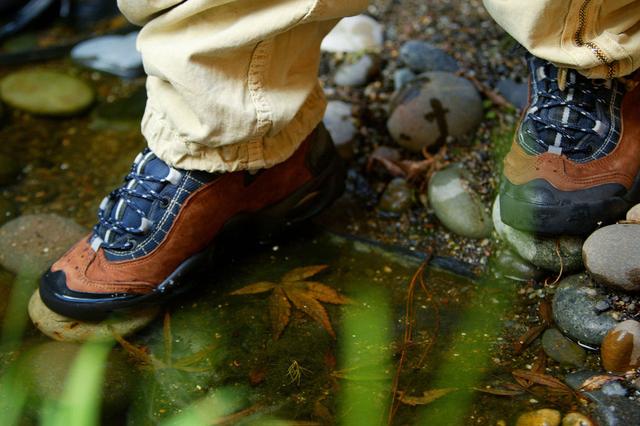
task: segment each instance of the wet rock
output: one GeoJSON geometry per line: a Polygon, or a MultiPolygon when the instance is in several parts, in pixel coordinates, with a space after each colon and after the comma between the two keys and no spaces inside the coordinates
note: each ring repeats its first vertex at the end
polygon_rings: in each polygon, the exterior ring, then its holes
{"type": "Polygon", "coordinates": [[[354,138],[358,130],[352,122],[352,105],[348,103],[340,101],[330,101],[327,106],[323,122],[325,126],[331,135],[339,154],[344,158],[349,159],[353,156],[354,143],[354,138]]]}
{"type": "Polygon", "coordinates": [[[561,414],[557,410],[549,409],[542,409],[522,414],[518,419],[515,426],[556,426],[560,425],[561,418],[561,414]]]}
{"type": "Polygon", "coordinates": [[[109,35],[97,37],[80,43],[73,48],[71,52],[71,56],[73,60],[89,68],[127,78],[143,75],[142,59],[141,55],[136,48],[137,31],[126,35],[109,35]]]}
{"type": "Polygon", "coordinates": [[[545,273],[544,271],[524,259],[511,249],[504,249],[499,252],[496,259],[497,261],[495,267],[497,273],[504,277],[518,281],[528,281],[531,279],[537,279],[542,277],[545,273]]]}
{"type": "Polygon", "coordinates": [[[637,204],[628,211],[626,215],[626,220],[636,222],[640,222],[640,204],[637,204]]]}
{"type": "MultiPolygon", "coordinates": [[[[593,413],[594,419],[599,426],[624,426],[640,424],[640,405],[637,401],[629,400],[626,396],[618,395],[608,395],[601,390],[583,392],[589,399],[595,403],[595,409],[593,413]]],[[[581,371],[567,375],[565,379],[566,383],[577,391],[587,379],[602,373],[589,371],[581,371]]]]}
{"type": "Polygon", "coordinates": [[[73,221],[54,214],[36,214],[21,216],[4,224],[0,229],[0,264],[14,273],[25,270],[34,273],[41,273],[46,271],[51,265],[56,260],[81,238],[87,234],[87,230],[73,221]]]}
{"type": "Polygon", "coordinates": [[[479,197],[469,185],[470,176],[462,164],[455,164],[434,174],[429,182],[428,193],[428,199],[436,215],[444,226],[456,234],[472,238],[485,238],[491,235],[492,227],[491,219],[486,211],[479,197]]]}
{"type": "Polygon", "coordinates": [[[111,103],[105,103],[96,107],[92,114],[92,121],[90,125],[92,130],[104,130],[127,131],[133,129],[139,129],[141,120],[146,106],[147,97],[145,88],[141,87],[128,97],[117,100],[111,103]]]}
{"type": "Polygon", "coordinates": [[[413,71],[417,73],[421,73],[431,71],[436,71],[455,72],[459,70],[459,65],[455,59],[441,49],[427,42],[416,40],[411,40],[403,44],[400,50],[400,60],[413,71]]]}
{"type": "Polygon", "coordinates": [[[74,77],[56,71],[32,69],[26,69],[9,75],[0,81],[0,96],[4,102],[15,108],[24,110],[34,114],[54,116],[68,116],[82,112],[94,102],[94,90],[83,81],[74,77]]]}
{"type": "MultiPolygon", "coordinates": [[[[31,395],[35,397],[38,402],[46,400],[57,400],[64,392],[67,376],[80,349],[80,345],[70,343],[52,342],[47,342],[36,347],[27,354],[22,365],[25,372],[25,380],[29,386],[31,395]]],[[[136,382],[135,375],[135,369],[128,363],[125,355],[119,351],[112,351],[108,358],[105,370],[105,377],[102,389],[103,410],[108,415],[112,415],[114,411],[121,412],[127,407],[132,393],[132,389],[136,382]]]]}
{"type": "Polygon", "coordinates": [[[403,178],[395,178],[389,183],[382,196],[378,207],[382,212],[393,215],[398,215],[409,209],[412,199],[413,191],[409,184],[403,178]]]}
{"type": "Polygon", "coordinates": [[[0,154],[0,186],[12,184],[21,171],[21,168],[18,162],[14,159],[4,154],[0,154]]]}
{"type": "Polygon", "coordinates": [[[561,236],[553,238],[548,238],[537,236],[518,230],[507,225],[501,220],[499,197],[497,197],[493,208],[493,223],[498,236],[517,252],[521,257],[542,269],[558,273],[561,269],[565,272],[575,272],[583,269],[582,256],[582,239],[574,236],[561,236]],[[558,249],[560,253],[558,257],[558,249]]]}
{"type": "Polygon", "coordinates": [[[561,426],[594,426],[594,423],[586,416],[580,413],[575,412],[571,412],[564,416],[562,420],[561,426]]]}
{"type": "Polygon", "coordinates": [[[394,87],[395,91],[400,91],[404,86],[417,77],[417,75],[407,68],[400,68],[394,72],[393,78],[394,82],[394,87]]]}
{"type": "Polygon", "coordinates": [[[380,60],[378,56],[370,54],[367,54],[352,63],[345,63],[340,66],[336,72],[334,80],[337,85],[352,87],[357,87],[366,85],[380,70],[380,60]]]}
{"type": "Polygon", "coordinates": [[[388,129],[395,141],[402,146],[410,150],[417,152],[428,146],[444,143],[448,136],[455,137],[463,137],[474,131],[483,119],[483,108],[480,96],[471,82],[463,78],[444,72],[427,72],[408,84],[394,97],[391,107],[391,114],[387,124],[388,129]]]}
{"type": "Polygon", "coordinates": [[[542,337],[542,346],[545,352],[549,357],[562,364],[566,364],[576,366],[580,366],[584,365],[586,357],[585,351],[578,345],[564,336],[561,332],[553,328],[545,331],[542,337]]]}
{"type": "Polygon", "coordinates": [[[600,290],[593,287],[589,277],[585,274],[577,274],[564,279],[556,290],[553,300],[553,311],[554,319],[559,328],[570,337],[582,343],[590,345],[600,345],[608,331],[615,327],[617,323],[610,312],[598,313],[594,305],[607,297],[600,290]]]}
{"type": "Polygon", "coordinates": [[[583,257],[586,268],[597,282],[613,287],[628,291],[635,291],[640,290],[640,226],[627,224],[615,224],[596,230],[585,242],[583,248],[583,257]]]}
{"type": "Polygon", "coordinates": [[[383,32],[383,26],[374,19],[366,15],[359,15],[342,19],[336,26],[324,39],[321,46],[322,50],[330,52],[358,52],[368,50],[381,50],[384,39],[383,32]]]}
{"type": "Polygon", "coordinates": [[[113,339],[113,333],[123,336],[133,334],[150,324],[155,318],[160,310],[156,307],[135,310],[125,315],[117,316],[98,322],[84,322],[62,316],[50,310],[42,301],[37,290],[30,299],[28,307],[29,316],[34,324],[43,334],[57,341],[70,342],[82,342],[92,339],[113,339]]]}
{"type": "Polygon", "coordinates": [[[621,374],[640,366],[640,323],[633,320],[627,320],[618,324],[606,334],[601,347],[601,356],[603,365],[606,370],[614,373],[621,374]]]}
{"type": "Polygon", "coordinates": [[[522,83],[518,83],[510,79],[504,79],[499,81],[496,87],[497,92],[499,93],[516,108],[521,109],[525,108],[528,103],[529,91],[527,84],[522,83]]]}

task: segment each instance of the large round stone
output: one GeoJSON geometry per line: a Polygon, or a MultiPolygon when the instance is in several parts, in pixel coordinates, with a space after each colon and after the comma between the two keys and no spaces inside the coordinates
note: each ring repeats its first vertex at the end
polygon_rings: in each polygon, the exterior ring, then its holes
{"type": "Polygon", "coordinates": [[[565,334],[582,343],[597,346],[601,344],[605,336],[617,323],[610,312],[601,312],[595,307],[600,302],[606,300],[606,295],[593,285],[589,277],[585,274],[571,276],[563,280],[555,292],[552,305],[554,319],[557,325],[565,334]]]}
{"type": "Polygon", "coordinates": [[[586,241],[583,247],[583,256],[585,267],[598,282],[613,287],[629,291],[635,291],[640,290],[640,225],[616,224],[596,230],[586,241]]]}
{"type": "Polygon", "coordinates": [[[65,317],[50,310],[42,301],[37,290],[31,298],[28,307],[30,317],[35,326],[45,335],[55,340],[67,342],[82,342],[91,339],[112,339],[114,333],[121,336],[130,335],[142,329],[152,322],[159,312],[159,308],[154,307],[136,310],[126,314],[118,315],[100,322],[85,322],[65,317]]]}
{"type": "Polygon", "coordinates": [[[573,236],[541,237],[512,228],[504,223],[501,218],[499,197],[497,197],[493,207],[493,224],[498,236],[510,246],[523,258],[540,268],[558,273],[561,269],[564,272],[577,272],[583,268],[582,255],[583,238],[573,236]]]}
{"type": "Polygon", "coordinates": [[[15,273],[23,271],[35,274],[44,272],[75,243],[87,233],[86,229],[69,219],[53,214],[37,214],[21,216],[5,224],[0,228],[0,264],[9,270],[15,273]]]}
{"type": "Polygon", "coordinates": [[[90,86],[81,80],[62,73],[48,70],[24,70],[9,75],[0,82],[0,98],[11,106],[35,114],[55,116],[66,116],[78,113],[86,109],[94,100],[94,92],[90,86]]]}
{"type": "Polygon", "coordinates": [[[490,236],[492,231],[491,219],[478,195],[474,192],[469,183],[471,177],[469,175],[461,164],[455,164],[434,174],[429,182],[428,197],[430,204],[438,218],[444,226],[456,234],[472,238],[484,238],[490,236]]]}
{"type": "Polygon", "coordinates": [[[424,148],[432,145],[444,143],[448,136],[457,137],[462,137],[469,134],[475,130],[483,119],[483,108],[481,99],[473,84],[466,79],[444,72],[429,72],[406,84],[393,100],[391,107],[391,115],[387,123],[388,130],[396,142],[407,149],[414,151],[420,151],[424,148]]]}

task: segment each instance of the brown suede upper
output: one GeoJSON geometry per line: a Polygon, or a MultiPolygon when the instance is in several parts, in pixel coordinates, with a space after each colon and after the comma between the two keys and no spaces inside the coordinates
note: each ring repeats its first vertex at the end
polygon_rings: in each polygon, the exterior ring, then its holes
{"type": "Polygon", "coordinates": [[[51,267],[52,272],[65,271],[67,288],[74,291],[88,293],[124,293],[145,294],[150,292],[175,270],[185,259],[203,250],[210,244],[226,222],[240,212],[254,212],[283,199],[312,178],[312,174],[304,164],[311,144],[309,137],[289,160],[259,174],[249,185],[245,187],[245,171],[225,174],[197,190],[186,200],[166,237],[154,251],[143,257],[133,260],[110,262],[105,256],[103,249],[94,252],[90,246],[88,237],[83,239],[51,267]]]}
{"type": "Polygon", "coordinates": [[[548,153],[532,156],[526,153],[515,140],[504,162],[504,175],[512,184],[521,185],[536,179],[543,179],[547,181],[557,189],[563,191],[574,191],[611,183],[622,184],[625,188],[630,189],[640,169],[640,84],[627,93],[623,100],[621,109],[622,125],[620,140],[615,150],[603,158],[582,164],[571,161],[566,156],[548,153]]]}

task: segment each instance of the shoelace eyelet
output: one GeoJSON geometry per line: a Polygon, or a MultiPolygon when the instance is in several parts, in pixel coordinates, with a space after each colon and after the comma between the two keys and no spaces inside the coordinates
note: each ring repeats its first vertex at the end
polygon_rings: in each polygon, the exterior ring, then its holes
{"type": "Polygon", "coordinates": [[[168,196],[164,196],[159,199],[159,206],[163,208],[165,208],[169,207],[171,200],[168,196]]]}

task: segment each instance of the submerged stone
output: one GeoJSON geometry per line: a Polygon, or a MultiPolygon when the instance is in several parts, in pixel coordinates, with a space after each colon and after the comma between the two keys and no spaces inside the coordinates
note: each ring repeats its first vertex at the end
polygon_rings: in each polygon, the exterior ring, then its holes
{"type": "Polygon", "coordinates": [[[426,147],[443,144],[449,136],[456,138],[467,136],[477,128],[483,118],[483,108],[480,96],[471,82],[461,77],[444,72],[429,72],[408,83],[404,87],[394,98],[392,102],[390,117],[387,123],[388,130],[395,141],[400,145],[416,153],[426,147]]]}
{"type": "Polygon", "coordinates": [[[24,271],[35,274],[43,273],[78,240],[87,234],[87,230],[70,219],[53,214],[35,214],[21,216],[6,223],[0,228],[0,264],[14,273],[24,271]]]}
{"type": "Polygon", "coordinates": [[[444,226],[456,234],[472,238],[485,238],[491,235],[492,227],[491,219],[479,197],[470,186],[469,182],[471,178],[462,164],[455,164],[434,174],[429,182],[428,195],[429,202],[438,218],[444,226]]]}
{"type": "Polygon", "coordinates": [[[577,366],[581,366],[584,365],[586,358],[585,350],[575,343],[567,338],[559,331],[556,329],[552,328],[545,331],[542,337],[542,346],[546,354],[551,358],[559,363],[577,366]]]}
{"type": "Polygon", "coordinates": [[[39,115],[64,116],[74,115],[83,111],[93,103],[95,95],[93,89],[85,82],[77,78],[59,72],[41,69],[27,69],[9,75],[0,81],[0,96],[4,102],[15,108],[39,115]]]}
{"type": "Polygon", "coordinates": [[[583,239],[572,236],[544,237],[535,235],[518,230],[507,225],[501,220],[499,196],[497,197],[493,208],[493,223],[498,236],[516,251],[522,258],[543,269],[555,272],[577,272],[583,267],[582,256],[582,247],[583,239]]]}
{"type": "MultiPolygon", "coordinates": [[[[27,353],[22,365],[25,373],[25,380],[29,386],[30,394],[39,402],[47,400],[58,400],[64,392],[68,374],[82,346],[76,344],[56,342],[47,342],[36,347],[27,353]]],[[[119,351],[111,351],[105,369],[105,376],[101,391],[102,396],[103,410],[107,416],[123,411],[129,403],[133,387],[136,383],[135,376],[135,369],[128,363],[125,355],[119,351]]]]}
{"type": "Polygon", "coordinates": [[[90,340],[112,339],[114,333],[120,336],[126,336],[141,330],[153,321],[159,312],[159,307],[149,307],[138,309],[126,314],[118,315],[100,322],[85,322],[65,317],[50,310],[42,301],[37,290],[31,297],[28,307],[29,314],[34,325],[45,335],[55,340],[66,342],[82,342],[90,340]]]}
{"type": "MultiPolygon", "coordinates": [[[[593,415],[597,425],[602,426],[624,426],[640,424],[640,405],[637,401],[631,400],[626,395],[612,395],[605,392],[605,385],[601,390],[589,391],[582,391],[582,393],[595,403],[595,408],[593,415]]],[[[580,371],[566,376],[565,382],[575,390],[578,390],[586,380],[594,376],[603,374],[601,372],[585,371],[580,371]]]]}
{"type": "Polygon", "coordinates": [[[516,426],[559,426],[561,419],[561,414],[557,410],[549,409],[542,409],[530,412],[521,415],[516,422],[516,426]]]}
{"type": "Polygon", "coordinates": [[[606,295],[600,290],[592,286],[590,279],[586,274],[579,274],[563,279],[556,291],[552,302],[554,320],[560,329],[566,334],[579,342],[591,345],[600,345],[608,331],[615,327],[617,323],[610,312],[598,312],[595,305],[602,300],[606,300],[606,295]]]}
{"type": "Polygon", "coordinates": [[[594,423],[586,416],[580,413],[574,412],[566,414],[562,420],[561,426],[594,426],[594,423]]]}
{"type": "Polygon", "coordinates": [[[635,291],[640,290],[640,226],[633,224],[615,224],[596,230],[585,242],[583,248],[584,265],[597,282],[619,289],[627,291],[635,291]]]}
{"type": "Polygon", "coordinates": [[[510,248],[507,248],[499,251],[496,257],[496,262],[494,266],[494,269],[497,274],[504,277],[518,281],[528,281],[532,279],[540,279],[545,273],[544,271],[524,259],[510,248]]]}

